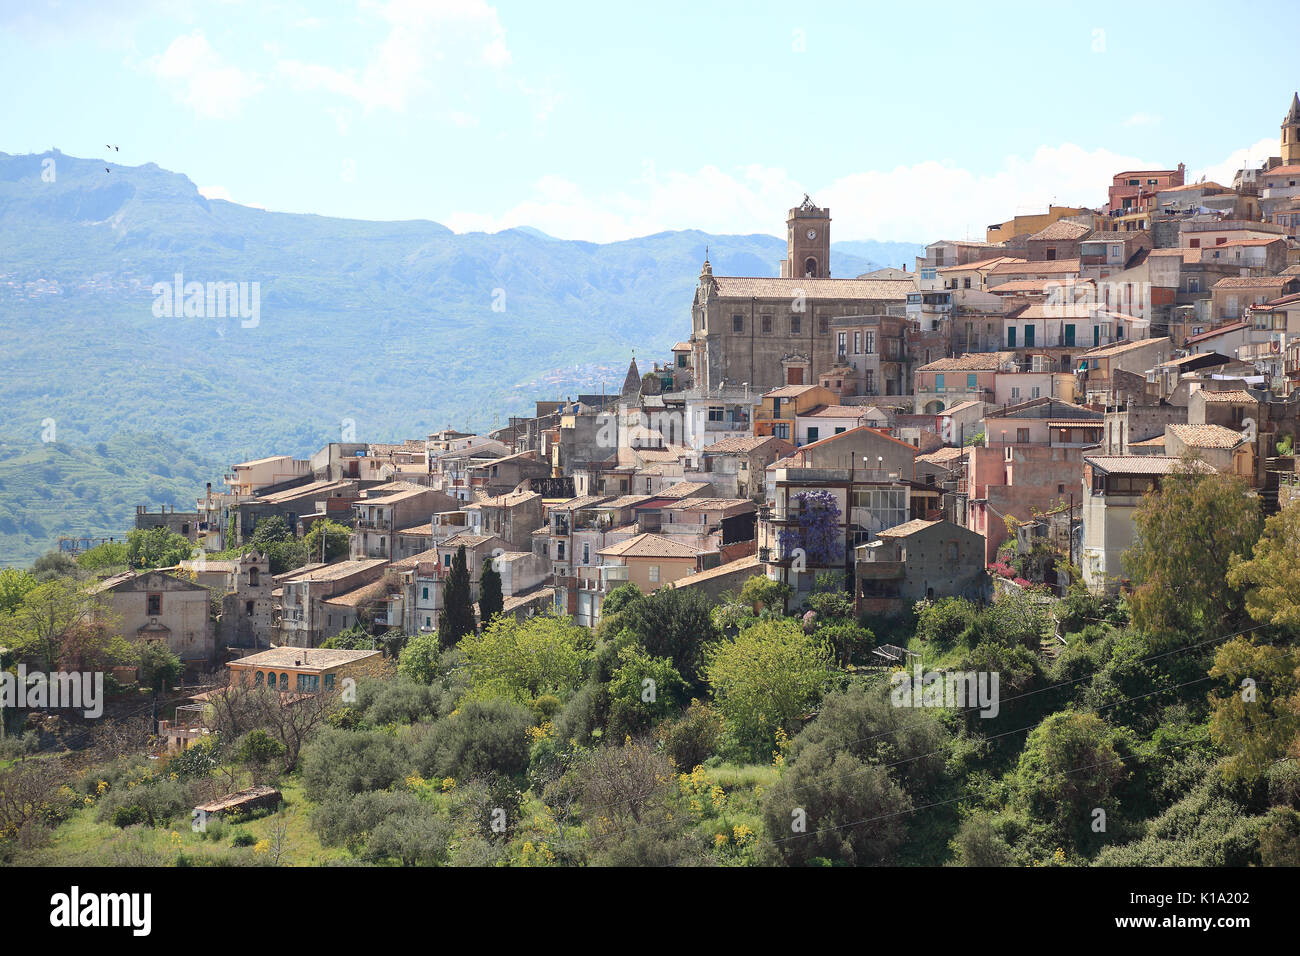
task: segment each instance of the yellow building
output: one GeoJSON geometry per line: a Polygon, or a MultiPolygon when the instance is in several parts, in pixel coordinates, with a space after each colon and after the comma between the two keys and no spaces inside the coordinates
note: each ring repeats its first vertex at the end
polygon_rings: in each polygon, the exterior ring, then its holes
{"type": "MultiPolygon", "coordinates": [[[[1091,210],[1085,207],[1049,206],[1048,212],[1041,214],[1021,215],[1002,223],[988,226],[986,230],[986,241],[990,243],[1005,242],[1017,236],[1036,233],[1059,220],[1092,214],[1091,210]]],[[[1095,221],[1092,228],[1097,228],[1095,221]]]]}

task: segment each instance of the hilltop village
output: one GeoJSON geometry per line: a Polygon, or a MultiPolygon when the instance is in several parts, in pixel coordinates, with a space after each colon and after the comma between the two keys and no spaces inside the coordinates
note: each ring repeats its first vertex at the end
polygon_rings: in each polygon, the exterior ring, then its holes
{"type": "Polygon", "coordinates": [[[984,241],[935,240],[915,262],[847,278],[834,275],[831,211],[806,196],[786,214],[787,254],[776,277],[716,275],[706,252],[678,343],[656,360],[632,359],[618,392],[539,396],[533,411],[485,434],[445,429],[400,442],[359,441],[350,427],[307,459],[280,453],[234,464],[185,511],[141,505],[123,541],[66,541],[27,568],[0,571],[0,863],[77,865],[686,865],[1261,866],[1300,864],[1300,669],[1300,510],[1295,445],[1300,425],[1300,96],[1291,98],[1277,156],[1222,183],[1186,181],[1185,167],[1116,171],[1102,208],[1056,206],[988,226],[984,241]]]}
{"type": "Polygon", "coordinates": [[[412,634],[438,630],[452,558],[463,547],[475,594],[486,563],[500,573],[504,612],[521,618],[551,609],[593,627],[612,588],[694,588],[716,597],[761,574],[805,596],[825,571],[837,574],[860,612],[898,614],[919,600],[962,596],[978,600],[1016,579],[1064,592],[1055,560],[1066,559],[1095,594],[1121,589],[1137,504],[1184,462],[1241,477],[1271,514],[1296,486],[1292,446],[1300,421],[1300,102],[1293,98],[1281,128],[1280,156],[1238,172],[1231,184],[1185,181],[1184,167],[1117,171],[1101,209],[1059,206],[988,226],[984,241],[937,240],[912,264],[845,278],[832,276],[831,213],[806,198],[786,216],[787,253],[778,277],[721,276],[704,260],[681,342],[644,371],[633,359],[620,392],[538,399],[535,414],[483,435],[447,430],[399,443],[332,442],[307,460],[280,454],[238,464],[187,513],[138,509],[136,528],[163,526],[195,543],[199,556],[179,563],[189,578],[131,570],[100,585],[134,624],[167,630],[175,653],[197,665],[228,648],[315,647],[349,628],[412,634]],[[285,568],[247,546],[267,520],[300,540],[320,521],[347,528],[347,552],[285,568]],[[188,611],[184,591],[197,585],[225,594],[217,621],[188,611]],[[813,548],[806,541],[813,512],[830,525],[813,548]],[[158,590],[181,592],[146,607],[158,590]]]}

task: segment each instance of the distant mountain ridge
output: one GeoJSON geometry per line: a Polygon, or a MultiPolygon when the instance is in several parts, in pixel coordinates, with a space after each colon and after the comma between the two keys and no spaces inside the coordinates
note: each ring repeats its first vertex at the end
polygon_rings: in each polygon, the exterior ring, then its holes
{"type": "MultiPolygon", "coordinates": [[[[786,244],[773,235],[722,236],[686,229],[607,244],[558,239],[530,227],[462,235],[430,220],[375,222],[266,211],[202,196],[191,179],[151,164],[127,167],[51,152],[31,155],[0,154],[0,343],[12,371],[0,379],[0,457],[40,453],[43,422],[55,421],[59,442],[96,447],[123,433],[143,434],[182,444],[218,474],[229,461],[277,452],[306,455],[351,426],[359,439],[379,441],[417,436],[449,424],[481,429],[531,409],[534,400],[599,389],[603,377],[612,389],[634,348],[643,368],[689,334],[691,296],[707,246],[717,275],[775,275],[786,244]],[[179,274],[185,283],[257,283],[259,321],[155,311],[154,283],[173,283],[179,274]],[[555,394],[535,394],[515,383],[545,382],[555,394]]],[[[907,262],[923,248],[915,243],[833,244],[832,274],[845,277],[907,262]]],[[[100,471],[82,464],[81,492],[95,498],[100,471]]],[[[0,513],[0,564],[11,560],[0,513]]],[[[40,472],[57,485],[58,458],[40,472]]],[[[71,502],[62,511],[71,526],[79,519],[71,502]]]]}

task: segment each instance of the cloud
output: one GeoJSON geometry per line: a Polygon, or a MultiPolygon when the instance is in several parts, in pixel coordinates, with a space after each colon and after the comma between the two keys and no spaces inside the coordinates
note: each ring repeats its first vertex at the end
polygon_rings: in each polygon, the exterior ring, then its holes
{"type": "Polygon", "coordinates": [[[467,67],[498,71],[510,65],[513,59],[506,43],[505,30],[495,9],[483,0],[391,0],[385,3],[363,0],[361,9],[374,12],[388,28],[387,34],[362,69],[347,69],[290,58],[279,60],[277,68],[296,90],[322,90],[357,102],[366,112],[377,110],[405,112],[413,98],[440,93],[443,83],[464,82],[463,72],[467,67]]]}
{"type": "Polygon", "coordinates": [[[192,33],[176,37],[163,53],[150,59],[145,68],[171,89],[174,96],[201,116],[211,118],[229,118],[239,114],[244,102],[263,88],[255,75],[223,61],[209,44],[202,30],[197,30],[192,33]]]}
{"type": "Polygon", "coordinates": [[[946,161],[929,161],[848,175],[825,184],[804,184],[782,168],[754,165],[728,170],[709,165],[692,172],[656,173],[653,161],[642,162],[628,188],[591,196],[567,180],[549,176],[537,181],[530,197],[497,217],[461,212],[442,218],[455,231],[491,231],[527,224],[557,237],[612,241],[673,229],[697,228],[708,232],[781,234],[785,213],[808,190],[818,203],[832,207],[836,239],[870,238],[927,242],[942,238],[983,238],[986,226],[1025,212],[1043,211],[1048,204],[1100,206],[1115,171],[1154,165],[1137,157],[1069,144],[1040,148],[1028,157],[1007,156],[999,169],[982,175],[946,161]]]}
{"type": "Polygon", "coordinates": [[[1197,182],[1203,177],[1208,181],[1215,182],[1230,187],[1237,171],[1247,166],[1257,167],[1271,155],[1277,155],[1279,151],[1279,141],[1277,136],[1262,139],[1247,147],[1234,151],[1222,162],[1188,174],[1187,182],[1197,182]]]}

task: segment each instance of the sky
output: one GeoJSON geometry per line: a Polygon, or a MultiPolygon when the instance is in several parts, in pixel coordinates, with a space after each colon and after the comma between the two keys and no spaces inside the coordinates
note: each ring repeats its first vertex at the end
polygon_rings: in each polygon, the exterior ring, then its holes
{"type": "Polygon", "coordinates": [[[129,166],[151,162],[188,176],[207,196],[274,210],[376,220],[432,219],[460,232],[530,226],[562,238],[608,242],[675,229],[783,235],[785,214],[805,193],[832,211],[834,238],[910,241],[982,237],[985,225],[1057,204],[1099,206],[1114,172],[1187,164],[1189,177],[1228,180],[1244,162],[1278,154],[1279,124],[1300,81],[1300,61],[1270,52],[1267,34],[1295,35],[1300,13],[1296,0],[1254,2],[1249,18],[1211,3],[857,3],[659,2],[652,4],[458,0],[0,0],[0,151],[105,157],[129,166]]]}

